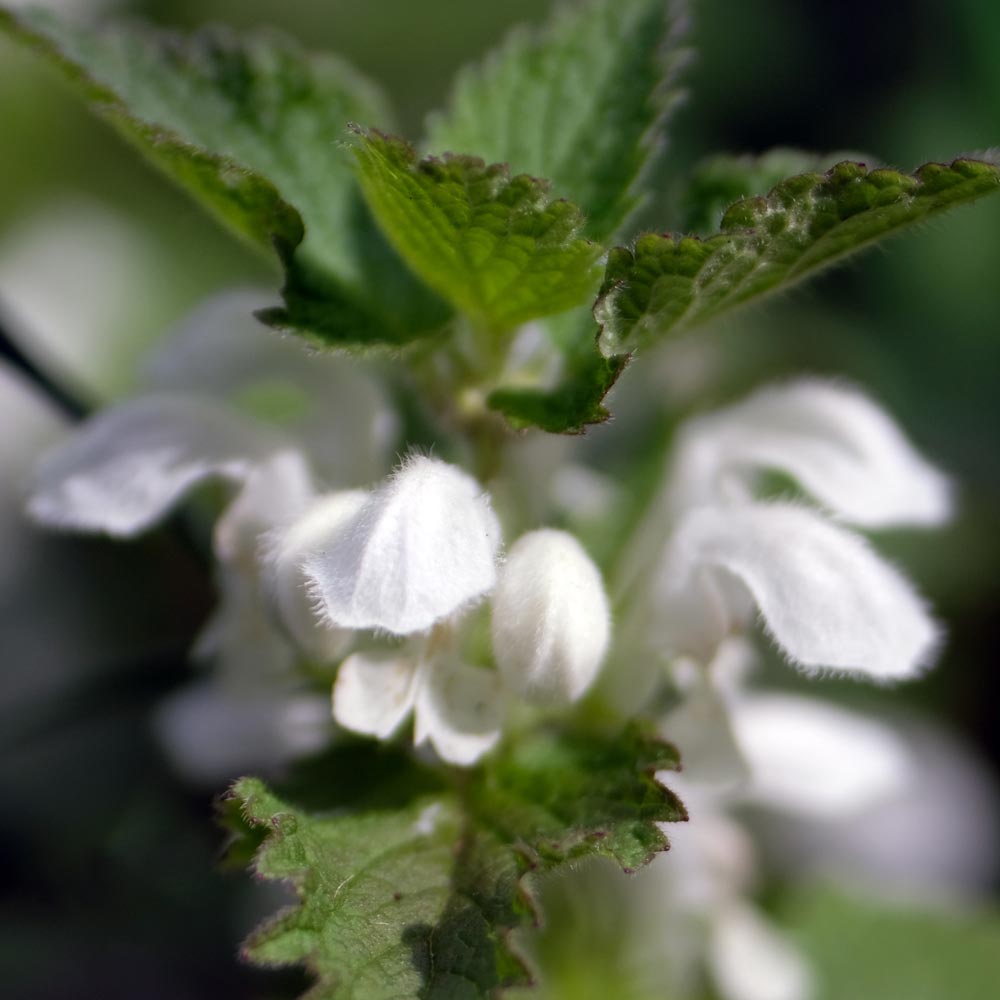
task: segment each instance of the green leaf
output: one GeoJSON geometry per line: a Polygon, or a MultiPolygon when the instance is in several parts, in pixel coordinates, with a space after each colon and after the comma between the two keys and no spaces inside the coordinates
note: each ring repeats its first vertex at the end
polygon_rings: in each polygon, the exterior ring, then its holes
{"type": "Polygon", "coordinates": [[[592,294],[599,280],[597,262],[603,248],[580,237],[582,218],[577,208],[567,201],[550,199],[547,183],[524,175],[511,177],[506,167],[463,156],[418,159],[413,149],[404,141],[375,132],[358,129],[355,147],[364,195],[383,231],[410,266],[428,285],[470,316],[477,325],[492,331],[505,331],[535,317],[557,313],[576,306],[592,294]]]}
{"type": "Polygon", "coordinates": [[[419,287],[384,244],[373,260],[359,252],[359,241],[368,246],[380,237],[359,201],[351,157],[344,142],[348,122],[356,119],[389,124],[391,115],[378,89],[333,56],[305,54],[293,41],[271,31],[241,36],[221,28],[209,28],[187,37],[146,27],[82,28],[43,10],[0,11],[0,28],[38,51],[57,66],[94,109],[231,228],[268,252],[275,248],[288,273],[288,310],[271,318],[297,330],[308,329],[324,340],[397,343],[440,326],[448,312],[419,287]],[[394,315],[385,308],[384,281],[413,286],[394,315]]]}
{"type": "Polygon", "coordinates": [[[649,862],[655,854],[667,848],[668,840],[655,823],[687,820],[681,802],[654,779],[655,772],[679,768],[679,756],[673,746],[643,733],[637,726],[608,736],[552,729],[510,740],[497,756],[488,761],[480,781],[469,789],[473,813],[507,843],[518,845],[537,867],[544,868],[583,856],[605,856],[615,860],[626,870],[633,870],[649,862]]]}
{"type": "Polygon", "coordinates": [[[822,154],[787,148],[777,148],[760,155],[716,155],[702,162],[693,172],[689,186],[683,197],[684,217],[681,228],[690,233],[706,234],[718,228],[727,209],[739,199],[765,195],[783,180],[796,174],[825,172],[844,160],[872,162],[857,153],[844,151],[822,154]]]}
{"type": "Polygon", "coordinates": [[[260,965],[306,964],[317,978],[311,1000],[491,997],[501,988],[532,983],[530,973],[509,940],[512,929],[537,919],[529,875],[578,857],[601,853],[632,869],[668,845],[657,824],[687,818],[675,797],[653,780],[653,772],[678,765],[674,749],[631,730],[618,738],[547,733],[527,736],[476,771],[464,774],[457,789],[431,791],[426,769],[378,749],[336,748],[287,794],[275,795],[255,778],[236,783],[222,809],[236,838],[230,853],[239,858],[256,848],[252,866],[259,877],[290,881],[300,902],[264,925],[245,943],[245,956],[260,965]],[[379,796],[380,775],[394,787],[391,796],[379,796]],[[302,799],[311,800],[314,812],[301,807],[302,799]],[[325,794],[326,811],[314,811],[325,794]],[[385,769],[394,762],[395,776],[385,769]]]}
{"type": "Polygon", "coordinates": [[[676,46],[682,23],[681,5],[660,0],[592,0],[586,4],[561,9],[543,31],[518,30],[480,67],[465,69],[456,82],[448,110],[430,117],[427,146],[433,152],[475,153],[490,162],[507,162],[513,170],[551,179],[554,190],[580,205],[587,216],[587,234],[601,241],[613,235],[639,203],[642,176],[662,141],[662,125],[667,112],[676,102],[677,92],[670,89],[685,54],[676,46]]]}
{"type": "Polygon", "coordinates": [[[601,403],[628,363],[627,355],[606,359],[598,350],[596,340],[599,330],[588,308],[564,314],[547,322],[547,331],[558,345],[561,364],[556,376],[547,378],[543,386],[532,379],[520,380],[517,384],[503,385],[491,392],[487,399],[488,405],[504,415],[516,429],[535,427],[551,433],[580,434],[590,425],[604,422],[611,415],[601,403]]]}
{"type": "Polygon", "coordinates": [[[725,213],[719,233],[706,240],[670,235],[646,235],[637,240],[633,248],[617,248],[609,254],[605,279],[594,313],[602,328],[600,347],[607,357],[635,351],[664,337],[695,326],[730,309],[790,285],[873,242],[949,208],[1000,189],[1000,168],[988,162],[960,158],[949,165],[928,163],[909,176],[889,169],[867,170],[863,164],[843,161],[825,174],[806,173],[781,182],[767,196],[740,200],[725,213]]]}
{"type": "Polygon", "coordinates": [[[816,1000],[855,1000],[868,997],[889,1000],[982,1000],[1000,981],[1000,914],[995,908],[964,912],[952,906],[936,910],[926,905],[902,905],[847,894],[834,888],[800,889],[779,905],[777,917],[790,930],[812,966],[818,987],[816,1000]]]}

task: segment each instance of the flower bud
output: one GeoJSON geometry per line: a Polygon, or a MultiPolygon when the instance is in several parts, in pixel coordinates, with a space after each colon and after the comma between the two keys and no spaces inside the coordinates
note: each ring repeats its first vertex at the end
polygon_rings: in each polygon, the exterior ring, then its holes
{"type": "Polygon", "coordinates": [[[544,529],[524,534],[511,548],[493,599],[492,626],[494,655],[499,668],[510,687],[537,702],[566,703],[577,700],[594,680],[609,644],[610,618],[607,598],[598,569],[574,537],[563,531],[544,529]]]}

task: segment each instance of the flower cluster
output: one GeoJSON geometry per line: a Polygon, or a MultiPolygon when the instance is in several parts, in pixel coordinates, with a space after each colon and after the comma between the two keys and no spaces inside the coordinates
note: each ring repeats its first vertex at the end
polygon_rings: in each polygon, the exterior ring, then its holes
{"type": "MultiPolygon", "coordinates": [[[[756,660],[746,634],[756,616],[782,656],[806,674],[829,671],[885,682],[911,678],[932,660],[940,633],[913,587],[850,527],[937,526],[951,514],[946,478],[920,458],[881,409],[855,389],[812,379],[766,388],[728,409],[692,419],[678,429],[661,484],[610,573],[616,628],[601,572],[572,532],[530,525],[504,550],[503,515],[481,484],[458,466],[414,452],[383,478],[397,427],[376,379],[267,336],[242,319],[253,295],[240,293],[209,304],[153,358],[141,394],[92,418],[40,464],[27,507],[36,520],[61,528],[132,538],[161,520],[184,497],[209,479],[229,484],[211,534],[220,601],[195,650],[219,665],[214,677],[174,696],[161,711],[159,727],[179,767],[206,781],[313,750],[330,739],[330,708],[295,667],[303,663],[333,667],[332,719],[341,729],[387,741],[412,717],[413,741],[452,765],[471,766],[499,742],[510,707],[520,701],[556,710],[577,701],[601,679],[597,694],[625,715],[647,713],[671,690],[674,704],[659,720],[661,731],[684,753],[684,775],[669,777],[694,818],[691,837],[671,829],[671,859],[653,866],[673,922],[689,919],[699,930],[717,988],[725,1000],[753,1000],[753,983],[769,982],[777,1000],[805,1000],[811,977],[804,961],[747,899],[754,872],[752,844],[728,810],[749,803],[797,816],[834,820],[868,807],[905,786],[913,768],[899,740],[879,723],[801,696],[753,693],[746,682],[756,660]]],[[[573,491],[594,490],[595,473],[576,464],[573,491]]]]}
{"type": "MultiPolygon", "coordinates": [[[[220,605],[197,643],[198,652],[221,661],[224,675],[243,679],[244,695],[263,679],[260,695],[275,707],[270,725],[289,725],[290,714],[311,720],[299,733],[287,733],[288,751],[313,748],[317,716],[293,681],[295,659],[340,665],[333,693],[333,717],[343,728],[387,740],[412,712],[416,744],[428,743],[449,763],[470,765],[497,742],[506,703],[512,694],[543,704],[567,704],[580,698],[597,676],[610,639],[610,614],[600,573],[577,540],[564,531],[542,528],[522,535],[501,560],[501,526],[482,487],[463,470],[433,458],[413,454],[373,490],[318,491],[306,454],[316,430],[293,433],[200,395],[165,392],[161,390],[102,411],[41,463],[27,509],[39,521],[62,528],[130,538],[150,528],[199,483],[220,478],[236,488],[214,526],[213,547],[219,568],[220,605]],[[465,663],[461,655],[461,627],[468,612],[492,592],[493,662],[488,666],[465,663]]],[[[204,345],[245,301],[239,297],[210,306],[151,366],[161,384],[167,373],[194,369],[205,377],[214,367],[204,345]]],[[[282,372],[297,376],[298,347],[283,343],[282,372]]],[[[255,364],[225,369],[244,373],[237,393],[245,399],[255,364]]],[[[260,725],[260,704],[254,699],[243,721],[260,725]]],[[[369,405],[368,427],[387,423],[375,405],[369,405]]],[[[185,699],[177,728],[191,721],[192,703],[185,699]]],[[[354,420],[360,416],[356,389],[347,402],[354,420]]]]}

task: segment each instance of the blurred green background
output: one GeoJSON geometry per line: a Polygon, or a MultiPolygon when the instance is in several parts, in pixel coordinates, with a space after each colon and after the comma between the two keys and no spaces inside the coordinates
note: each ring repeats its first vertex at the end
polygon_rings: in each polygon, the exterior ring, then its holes
{"type": "MultiPolygon", "coordinates": [[[[196,569],[167,558],[164,539],[154,536],[136,545],[37,537],[30,542],[47,568],[12,579],[1,573],[0,786],[0,982],[9,997],[208,998],[287,995],[303,982],[297,974],[265,974],[242,968],[233,958],[236,943],[259,916],[260,899],[241,878],[212,872],[218,845],[209,802],[173,779],[148,733],[147,716],[157,698],[189,676],[183,653],[212,601],[196,569]],[[87,640],[62,648],[57,639],[70,623],[87,640]]],[[[707,332],[724,361],[718,399],[783,373],[833,373],[856,379],[887,406],[923,451],[961,483],[962,514],[952,527],[934,535],[889,537],[884,544],[921,586],[951,635],[943,661],[927,679],[891,694],[947,722],[995,764],[1000,758],[996,656],[1000,634],[1000,460],[997,449],[1000,408],[1000,198],[930,224],[799,291],[707,332]]],[[[900,168],[1000,144],[1000,5],[990,0],[902,0],[896,3],[702,0],[694,6],[687,102],[676,114],[661,175],[662,202],[648,212],[657,228],[670,229],[673,186],[706,154],[787,147],[860,150],[900,168]]],[[[0,41],[0,305],[16,300],[27,247],[60,219],[107,217],[119,228],[115,250],[82,242],[51,258],[42,280],[62,316],[91,324],[93,337],[25,341],[37,361],[89,399],[109,398],[127,389],[143,350],[202,296],[234,282],[275,281],[266,264],[237,245],[85,110],[52,74],[27,55],[0,41]]],[[[461,0],[370,0],[366,3],[292,0],[135,0],[102,9],[185,29],[214,20],[240,27],[275,24],[311,46],[336,50],[383,83],[395,100],[405,135],[418,138],[423,115],[444,99],[454,69],[489,49],[516,20],[543,20],[550,4],[523,0],[481,5],[461,0]]],[[[805,921],[812,904],[793,899],[775,906],[805,921]]],[[[37,417],[39,441],[58,433],[57,415],[37,417]]],[[[831,990],[829,997],[876,997],[876,993],[831,990]]],[[[885,705],[890,695],[848,695],[885,705]]],[[[810,933],[832,917],[824,909],[810,933]]]]}

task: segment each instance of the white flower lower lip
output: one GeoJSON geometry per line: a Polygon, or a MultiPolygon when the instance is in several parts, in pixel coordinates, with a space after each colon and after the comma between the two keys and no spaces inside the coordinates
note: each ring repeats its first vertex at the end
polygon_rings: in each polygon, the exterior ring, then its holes
{"type": "Polygon", "coordinates": [[[679,525],[659,572],[656,589],[663,617],[659,625],[662,641],[675,652],[690,652],[703,658],[725,637],[718,629],[726,629],[746,615],[749,600],[758,607],[765,627],[787,658],[806,671],[826,668],[866,675],[877,680],[897,680],[915,676],[936,651],[940,635],[916,593],[902,576],[875,555],[862,539],[811,511],[791,504],[750,504],[733,507],[706,507],[690,511],[679,525]],[[700,574],[718,586],[714,593],[729,612],[718,622],[703,614],[704,583],[698,582],[700,574]]]}

